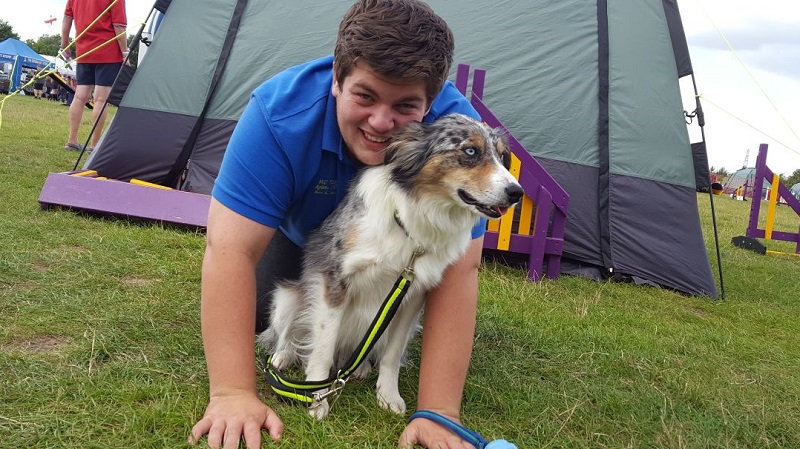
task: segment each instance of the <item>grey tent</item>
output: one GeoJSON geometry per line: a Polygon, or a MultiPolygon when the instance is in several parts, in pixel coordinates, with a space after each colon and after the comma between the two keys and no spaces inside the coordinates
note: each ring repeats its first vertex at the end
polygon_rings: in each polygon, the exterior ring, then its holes
{"type": "MultiPolygon", "coordinates": [[[[488,70],[483,101],[571,196],[561,271],[599,278],[612,276],[663,286],[691,294],[718,296],[698,217],[696,189],[703,187],[695,179],[709,179],[704,145],[689,143],[678,79],[693,73],[676,0],[537,0],[496,2],[432,0],[428,3],[453,27],[457,45],[455,60],[488,70]]],[[[176,0],[158,3],[166,16],[120,102],[118,112],[88,166],[106,177],[121,179],[135,178],[205,194],[211,190],[228,138],[254,87],[286,67],[332,53],[337,26],[351,1],[176,0]]]]}
{"type": "MultiPolygon", "coordinates": [[[[744,198],[751,198],[755,187],[756,167],[743,167],[732,174],[726,181],[723,187],[723,194],[736,195],[740,187],[744,187],[741,192],[744,198]]],[[[762,191],[766,192],[771,188],[771,184],[766,179],[762,181],[762,191]]]]}

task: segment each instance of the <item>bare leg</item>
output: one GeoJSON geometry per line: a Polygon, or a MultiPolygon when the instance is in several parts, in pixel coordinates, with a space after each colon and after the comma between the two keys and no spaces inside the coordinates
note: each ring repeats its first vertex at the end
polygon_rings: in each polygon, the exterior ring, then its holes
{"type": "Polygon", "coordinates": [[[78,85],[75,90],[74,98],[69,110],[69,134],[67,143],[79,145],[78,138],[78,133],[82,119],[83,111],[84,107],[90,96],[92,87],[87,85],[78,85]]]}
{"type": "Polygon", "coordinates": [[[92,117],[92,123],[97,123],[95,130],[90,139],[90,145],[92,148],[96,147],[99,140],[102,134],[107,111],[105,105],[106,102],[111,90],[111,86],[95,86],[94,93],[94,105],[92,117]]]}

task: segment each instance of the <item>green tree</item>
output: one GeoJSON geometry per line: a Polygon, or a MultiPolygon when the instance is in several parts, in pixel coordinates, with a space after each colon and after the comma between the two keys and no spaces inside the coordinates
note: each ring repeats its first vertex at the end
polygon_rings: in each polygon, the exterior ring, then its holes
{"type": "Polygon", "coordinates": [[[60,35],[55,34],[51,35],[41,35],[36,41],[29,39],[25,42],[29,47],[41,55],[48,55],[53,56],[57,55],[61,41],[60,35]]]}
{"type": "Polygon", "coordinates": [[[800,183],[800,169],[796,169],[789,177],[785,179],[785,181],[784,185],[787,187],[791,188],[794,184],[799,183],[800,183]]]}
{"type": "Polygon", "coordinates": [[[139,42],[135,41],[135,35],[128,35],[127,38],[128,48],[130,49],[129,62],[132,67],[136,68],[138,65],[138,61],[139,45],[144,45],[139,42]]]}
{"type": "Polygon", "coordinates": [[[1,42],[9,38],[14,38],[19,40],[20,36],[15,32],[14,32],[13,28],[9,23],[4,20],[0,20],[0,42],[1,42]]]}

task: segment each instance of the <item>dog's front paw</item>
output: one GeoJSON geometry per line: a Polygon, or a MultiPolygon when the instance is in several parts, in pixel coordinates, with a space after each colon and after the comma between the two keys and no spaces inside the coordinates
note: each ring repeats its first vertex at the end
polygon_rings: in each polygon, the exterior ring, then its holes
{"type": "Polygon", "coordinates": [[[364,379],[368,377],[372,369],[372,365],[371,365],[370,361],[366,360],[358,367],[358,369],[351,374],[351,378],[356,379],[364,379]]]}
{"type": "Polygon", "coordinates": [[[318,420],[322,420],[326,417],[330,410],[330,406],[326,398],[319,401],[314,401],[309,408],[309,414],[318,420]]]}
{"type": "Polygon", "coordinates": [[[400,396],[398,392],[387,393],[383,392],[379,388],[377,395],[378,402],[381,407],[385,409],[389,410],[397,414],[403,415],[406,410],[406,404],[402,397],[400,396]]]}
{"type": "Polygon", "coordinates": [[[272,357],[271,362],[274,367],[279,370],[284,370],[290,367],[294,362],[295,356],[290,352],[292,351],[284,350],[275,353],[272,357]]]}

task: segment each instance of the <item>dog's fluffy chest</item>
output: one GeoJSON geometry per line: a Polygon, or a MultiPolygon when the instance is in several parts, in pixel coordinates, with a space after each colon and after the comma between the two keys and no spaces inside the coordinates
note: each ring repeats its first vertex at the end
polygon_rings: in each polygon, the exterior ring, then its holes
{"type": "Polygon", "coordinates": [[[352,244],[343,255],[342,271],[344,276],[350,279],[350,285],[356,290],[372,290],[379,285],[385,285],[387,291],[402,272],[412,261],[412,256],[417,250],[424,252],[413,261],[414,281],[418,289],[428,290],[438,284],[446,268],[464,253],[471,239],[470,232],[476,218],[468,213],[450,214],[446,217],[436,216],[442,212],[435,208],[425,209],[424,203],[412,202],[405,193],[385,184],[386,177],[378,176],[381,170],[375,170],[362,178],[359,184],[356,208],[363,212],[352,223],[356,238],[351,240],[352,244]]]}

